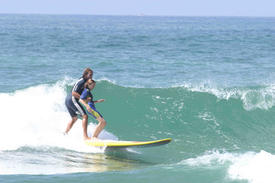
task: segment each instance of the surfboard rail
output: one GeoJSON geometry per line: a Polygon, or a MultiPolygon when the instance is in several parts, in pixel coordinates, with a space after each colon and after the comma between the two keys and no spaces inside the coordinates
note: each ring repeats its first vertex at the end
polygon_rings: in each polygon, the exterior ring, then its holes
{"type": "Polygon", "coordinates": [[[172,138],[167,138],[165,139],[156,140],[150,141],[122,141],[104,140],[94,140],[96,141],[91,140],[87,140],[85,141],[86,145],[90,146],[99,147],[106,147],[119,148],[136,147],[144,147],[157,146],[166,144],[172,141],[172,138]]]}

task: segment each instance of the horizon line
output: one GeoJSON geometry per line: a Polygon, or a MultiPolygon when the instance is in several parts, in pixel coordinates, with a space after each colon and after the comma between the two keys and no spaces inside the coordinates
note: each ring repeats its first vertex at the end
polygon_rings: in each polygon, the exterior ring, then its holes
{"type": "Polygon", "coordinates": [[[36,15],[61,16],[73,16],[71,15],[80,16],[123,16],[144,17],[221,17],[244,18],[275,18],[275,14],[274,16],[260,15],[152,15],[140,13],[141,14],[89,14],[73,13],[69,14],[71,13],[4,13],[0,12],[0,15],[36,15]]]}

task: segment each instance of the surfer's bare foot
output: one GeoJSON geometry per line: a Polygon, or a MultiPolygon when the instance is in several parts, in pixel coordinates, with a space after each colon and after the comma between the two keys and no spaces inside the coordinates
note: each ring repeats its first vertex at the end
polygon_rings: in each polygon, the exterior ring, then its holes
{"type": "Polygon", "coordinates": [[[91,140],[91,138],[89,137],[84,137],[84,140],[91,140]]]}
{"type": "Polygon", "coordinates": [[[96,137],[92,137],[91,140],[95,141],[100,140],[96,137]]]}

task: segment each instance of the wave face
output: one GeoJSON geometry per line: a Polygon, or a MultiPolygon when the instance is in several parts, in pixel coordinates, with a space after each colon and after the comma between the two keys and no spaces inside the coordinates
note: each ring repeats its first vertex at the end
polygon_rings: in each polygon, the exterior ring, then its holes
{"type": "Polygon", "coordinates": [[[189,150],[196,153],[215,148],[232,150],[237,149],[245,150],[250,149],[260,150],[263,148],[273,150],[272,143],[274,139],[272,125],[275,118],[273,108],[275,96],[274,86],[254,88],[244,88],[224,89],[220,90],[195,87],[196,88],[186,87],[160,88],[147,89],[149,88],[130,88],[118,86],[103,80],[98,85],[95,91],[96,96],[106,98],[106,104],[98,104],[98,108],[106,115],[106,118],[115,134],[123,138],[145,138],[158,138],[170,136],[174,138],[176,142],[184,144],[185,148],[185,152],[189,150]]]}
{"type": "MultiPolygon", "coordinates": [[[[251,88],[240,88],[218,89],[199,86],[195,87],[187,86],[164,88],[133,88],[120,86],[106,80],[102,80],[97,83],[94,93],[95,98],[104,98],[107,102],[97,104],[97,109],[101,112],[108,122],[108,127],[121,138],[140,139],[152,138],[154,139],[166,136],[171,136],[179,140],[194,139],[196,144],[204,140],[201,138],[213,138],[212,142],[214,148],[220,142],[224,141],[228,142],[228,147],[232,146],[247,146],[248,142],[243,140],[250,140],[252,136],[265,136],[272,133],[272,128],[269,127],[274,119],[273,110],[275,95],[275,88],[273,85],[265,87],[251,88]]],[[[39,85],[20,90],[10,93],[0,93],[2,104],[0,110],[5,114],[3,117],[6,122],[7,127],[16,134],[22,136],[25,132],[32,140],[32,132],[39,128],[41,131],[35,133],[40,134],[44,131],[62,131],[64,126],[69,119],[64,103],[66,94],[72,87],[73,80],[66,79],[53,84],[47,84],[39,85]],[[22,130],[25,127],[31,127],[22,130]],[[18,126],[16,129],[14,125],[18,126]]],[[[6,132],[10,130],[2,130],[3,138],[9,133],[11,138],[14,134],[6,132]]],[[[263,145],[262,142],[257,142],[259,146],[263,145]]],[[[273,139],[266,143],[272,142],[273,139]]],[[[91,117],[89,121],[93,121],[91,117]]]]}
{"type": "MultiPolygon", "coordinates": [[[[212,162],[219,162],[223,168],[227,168],[227,176],[234,180],[245,179],[258,181],[257,177],[252,176],[257,166],[253,164],[254,160],[259,166],[263,166],[260,161],[263,157],[266,162],[273,161],[274,157],[270,152],[274,152],[273,143],[275,139],[274,134],[273,121],[275,121],[273,103],[273,86],[255,88],[225,89],[221,90],[198,87],[185,86],[166,88],[133,88],[120,86],[105,80],[97,81],[97,86],[93,92],[95,99],[103,98],[107,101],[97,104],[97,108],[107,121],[107,126],[99,138],[108,139],[131,140],[149,140],[172,137],[174,142],[163,147],[156,157],[154,150],[145,153],[141,151],[133,151],[134,156],[142,156],[142,160],[159,161],[165,154],[169,154],[169,158],[161,161],[167,165],[177,168],[212,166],[212,162]]],[[[73,80],[66,79],[53,84],[38,85],[10,93],[0,93],[0,99],[2,103],[0,110],[5,114],[2,118],[3,123],[0,132],[0,138],[5,140],[0,143],[1,156],[5,157],[2,166],[5,170],[2,174],[27,173],[43,173],[47,174],[86,171],[80,164],[70,165],[70,169],[65,171],[63,165],[52,171],[53,166],[48,163],[34,166],[25,162],[33,154],[43,154],[49,162],[53,160],[49,153],[57,154],[55,160],[59,162],[62,155],[70,153],[77,155],[81,153],[103,154],[105,149],[88,148],[82,142],[82,134],[81,119],[77,122],[68,136],[62,134],[70,118],[64,104],[66,93],[71,89],[73,80]],[[17,156],[15,154],[29,154],[18,161],[18,168],[11,167],[7,157],[17,156]],[[44,166],[47,168],[40,171],[39,166],[44,166]],[[22,171],[22,166],[29,167],[22,171]]],[[[89,135],[93,132],[95,122],[90,116],[89,135]]],[[[100,167],[99,171],[107,171],[107,167],[100,167]]],[[[68,158],[71,163],[76,160],[68,158]]],[[[42,158],[37,156],[37,162],[42,158]]],[[[125,164],[118,163],[125,168],[125,164]]],[[[94,159],[101,158],[96,155],[94,159]]],[[[264,172],[256,174],[261,176],[264,172]]],[[[98,171],[94,169],[90,171],[98,171]]]]}

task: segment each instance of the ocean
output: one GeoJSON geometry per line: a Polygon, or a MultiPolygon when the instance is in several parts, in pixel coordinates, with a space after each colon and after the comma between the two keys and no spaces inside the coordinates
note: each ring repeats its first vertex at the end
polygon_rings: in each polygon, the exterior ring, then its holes
{"type": "MultiPolygon", "coordinates": [[[[239,17],[179,17],[63,15],[38,15],[0,14],[0,125],[0,183],[37,183],[74,182],[85,183],[96,182],[107,183],[112,182],[129,183],[150,182],[169,183],[275,183],[275,18],[239,17]],[[70,118],[65,106],[65,98],[86,67],[92,68],[97,83],[93,93],[95,99],[106,99],[103,103],[95,104],[107,122],[107,126],[98,138],[104,139],[145,141],[173,137],[173,142],[162,146],[146,148],[131,148],[116,150],[88,147],[83,143],[81,120],[78,120],[68,135],[64,136],[63,133],[70,118]]],[[[91,136],[96,123],[93,118],[89,117],[88,131],[91,136]]]]}

